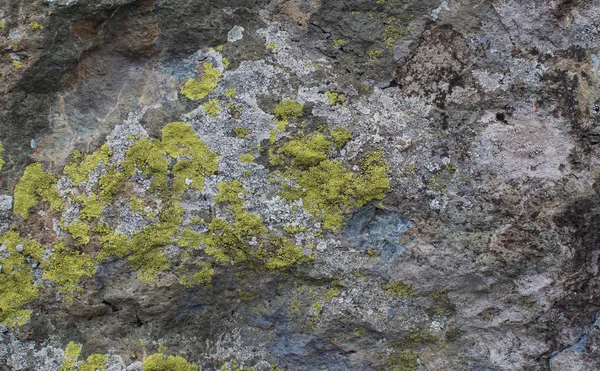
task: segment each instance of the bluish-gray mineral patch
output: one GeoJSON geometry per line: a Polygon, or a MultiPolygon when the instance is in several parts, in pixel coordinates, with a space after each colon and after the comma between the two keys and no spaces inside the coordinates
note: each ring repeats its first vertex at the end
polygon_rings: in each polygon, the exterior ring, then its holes
{"type": "Polygon", "coordinates": [[[345,238],[364,251],[370,248],[378,250],[381,256],[386,262],[403,253],[405,248],[399,243],[399,237],[408,229],[413,225],[410,221],[402,217],[400,213],[395,211],[380,209],[370,205],[358,209],[349,221],[346,228],[345,238]]]}

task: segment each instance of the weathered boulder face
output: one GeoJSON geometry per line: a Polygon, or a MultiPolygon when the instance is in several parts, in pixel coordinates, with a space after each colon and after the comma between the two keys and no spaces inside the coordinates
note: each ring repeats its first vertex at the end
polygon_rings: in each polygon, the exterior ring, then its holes
{"type": "Polygon", "coordinates": [[[600,369],[600,33],[600,3],[593,1],[348,0],[342,1],[300,0],[97,0],[0,0],[0,257],[0,370],[587,370],[600,369]]]}

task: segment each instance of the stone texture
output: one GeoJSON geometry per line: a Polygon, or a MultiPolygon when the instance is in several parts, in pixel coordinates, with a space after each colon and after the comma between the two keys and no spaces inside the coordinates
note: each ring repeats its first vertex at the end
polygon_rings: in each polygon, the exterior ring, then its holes
{"type": "MultiPolygon", "coordinates": [[[[12,227],[39,237],[46,244],[53,240],[60,218],[70,221],[80,213],[76,207],[61,215],[39,214],[25,222],[11,215],[12,191],[28,162],[39,161],[58,174],[74,150],[93,151],[107,140],[117,162],[122,161],[135,136],[159,137],[162,126],[173,121],[186,121],[211,150],[220,153],[219,173],[207,178],[203,192],[187,192],[181,201],[188,223],[193,215],[212,216],[218,181],[245,180],[247,209],[262,217],[270,231],[281,230],[285,223],[308,226],[294,237],[297,243],[314,245],[315,261],[278,273],[227,265],[215,275],[211,288],[181,286],[176,270],[164,273],[157,284],[143,283],[123,258],[102,261],[94,278],[85,278],[73,303],[47,289],[31,305],[32,321],[20,329],[3,328],[0,337],[0,370],[60,370],[67,342],[81,342],[84,356],[94,353],[110,354],[109,370],[140,370],[143,358],[163,348],[211,371],[233,361],[262,371],[272,365],[291,370],[394,370],[394,355],[409,350],[418,355],[410,370],[600,370],[598,317],[600,233],[600,3],[592,1],[353,0],[349,1],[283,0],[222,1],[128,0],[86,2],[74,0],[38,1],[0,0],[0,78],[0,135],[6,163],[1,173],[0,232],[12,227]],[[384,200],[357,210],[341,231],[324,233],[301,203],[286,202],[269,179],[274,169],[263,153],[251,165],[238,160],[253,146],[268,147],[275,105],[286,98],[304,103],[303,125],[275,135],[279,142],[288,140],[292,132],[311,131],[324,124],[350,129],[354,139],[331,156],[355,167],[366,152],[380,149],[390,166],[391,190],[384,200]],[[178,91],[188,78],[199,76],[200,66],[208,60],[224,74],[207,98],[232,103],[239,111],[224,110],[213,119],[199,102],[189,101],[178,91]],[[389,296],[388,285],[399,280],[415,288],[411,296],[389,296]],[[325,92],[339,92],[346,102],[330,105],[325,92]],[[407,30],[388,50],[386,35],[407,30]],[[238,125],[253,131],[245,140],[234,135],[238,125]],[[234,87],[237,96],[225,99],[225,92],[234,87]],[[41,31],[29,26],[34,20],[45,26],[41,31]]],[[[136,231],[148,224],[148,219],[117,203],[104,211],[120,221],[119,231],[136,231]]],[[[140,181],[131,194],[143,195],[150,184],[140,181]]],[[[174,245],[168,249],[169,258],[180,259],[182,250],[174,245]]]]}

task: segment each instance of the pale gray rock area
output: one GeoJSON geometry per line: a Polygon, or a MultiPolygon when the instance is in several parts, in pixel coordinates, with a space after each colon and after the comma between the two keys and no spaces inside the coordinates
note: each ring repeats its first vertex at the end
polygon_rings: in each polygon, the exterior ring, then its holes
{"type": "MultiPolygon", "coordinates": [[[[25,230],[47,241],[81,218],[81,208],[68,202],[63,213],[40,213],[27,223],[12,214],[14,188],[29,163],[40,162],[57,176],[60,195],[69,199],[79,189],[91,190],[106,169],[95,169],[83,184],[73,184],[61,171],[73,151],[93,152],[106,142],[113,155],[109,166],[120,166],[135,140],[160,137],[162,127],[171,122],[186,122],[219,158],[218,172],[206,177],[202,192],[191,188],[181,197],[182,226],[204,234],[206,225],[190,226],[195,218],[227,217],[229,211],[214,205],[219,182],[243,181],[245,208],[262,219],[269,233],[279,234],[286,226],[299,227],[292,240],[315,259],[277,273],[248,266],[224,264],[207,287],[185,287],[177,270],[163,272],[156,283],[143,282],[124,258],[100,261],[93,277],[84,277],[72,302],[53,289],[43,290],[28,306],[33,315],[22,328],[0,327],[0,370],[61,370],[68,342],[81,343],[83,357],[105,353],[107,371],[143,370],[142,361],[157,352],[184,357],[201,370],[221,370],[222,366],[291,370],[521,370],[584,371],[600,369],[600,2],[580,0],[529,1],[419,0],[154,0],[48,1],[0,0],[0,135],[5,163],[0,174],[0,231],[25,230]],[[381,150],[392,186],[386,197],[353,210],[339,230],[326,232],[301,201],[285,200],[272,176],[278,169],[262,149],[323,126],[349,129],[353,138],[329,157],[357,170],[365,153],[381,150]],[[187,100],[180,89],[189,78],[199,78],[200,66],[209,61],[222,74],[215,89],[201,101],[187,100]],[[288,98],[304,104],[303,118],[276,132],[275,106],[288,98]],[[412,287],[410,295],[391,295],[387,285],[397,281],[412,287]],[[223,110],[212,116],[202,104],[218,99],[223,110]],[[345,102],[331,105],[327,93],[337,92],[345,102]],[[256,159],[248,164],[239,158],[251,150],[256,159]],[[235,135],[238,126],[250,130],[246,139],[235,135]],[[394,44],[385,38],[397,34],[394,44]]],[[[114,222],[119,232],[134,233],[151,224],[162,206],[160,198],[149,200],[143,213],[124,200],[105,205],[101,217],[114,222]]],[[[141,198],[150,193],[151,182],[138,171],[129,194],[141,198]]],[[[186,251],[174,242],[164,250],[170,261],[185,261],[186,251]]],[[[35,283],[44,284],[43,272],[34,266],[35,283]]]]}

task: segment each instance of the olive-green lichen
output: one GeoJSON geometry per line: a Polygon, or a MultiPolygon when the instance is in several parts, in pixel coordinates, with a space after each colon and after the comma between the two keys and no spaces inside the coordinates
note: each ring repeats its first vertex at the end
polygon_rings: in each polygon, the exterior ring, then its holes
{"type": "Polygon", "coordinates": [[[134,143],[127,151],[126,158],[121,165],[125,171],[126,175],[131,176],[135,175],[135,169],[138,169],[146,178],[152,178],[152,188],[164,186],[166,182],[166,177],[168,173],[168,161],[163,155],[161,148],[161,142],[154,139],[143,139],[134,143]]]}
{"type": "Polygon", "coordinates": [[[65,359],[60,370],[61,371],[103,371],[107,369],[108,356],[103,354],[93,354],[88,357],[86,361],[80,361],[78,360],[81,353],[82,346],[74,342],[70,342],[65,349],[65,359]]]}
{"type": "Polygon", "coordinates": [[[337,104],[342,104],[346,101],[345,100],[343,97],[339,96],[339,94],[340,93],[327,91],[326,94],[330,105],[333,106],[337,104]]]}
{"type": "Polygon", "coordinates": [[[398,351],[387,357],[387,364],[385,370],[394,371],[415,371],[419,370],[418,355],[417,353],[410,351],[398,351]]]}
{"type": "Polygon", "coordinates": [[[202,80],[198,81],[193,78],[188,79],[182,88],[181,93],[191,100],[199,100],[205,97],[216,88],[218,80],[221,76],[221,74],[218,69],[214,68],[210,62],[203,63],[204,73],[202,80]]]}
{"type": "Polygon", "coordinates": [[[222,57],[223,68],[226,69],[228,68],[231,63],[226,57],[222,57]]]}
{"type": "Polygon", "coordinates": [[[333,45],[338,48],[342,47],[345,44],[345,40],[341,39],[337,39],[333,40],[333,45]]]}
{"type": "Polygon", "coordinates": [[[180,281],[182,285],[187,287],[191,287],[195,284],[198,285],[205,286],[210,284],[215,271],[213,267],[210,263],[204,262],[196,265],[196,268],[200,270],[194,273],[190,280],[187,276],[183,276],[180,281]]]}
{"type": "Polygon", "coordinates": [[[212,118],[214,118],[219,115],[222,111],[222,108],[220,104],[219,100],[214,99],[208,101],[203,104],[203,107],[208,115],[212,118]]]}
{"type": "Polygon", "coordinates": [[[392,282],[386,285],[385,292],[387,295],[394,297],[403,297],[407,298],[413,296],[416,290],[411,286],[401,281],[396,282],[392,282]]]}
{"type": "Polygon", "coordinates": [[[283,269],[310,260],[309,256],[304,258],[301,248],[295,245],[286,237],[273,237],[268,235],[268,230],[259,216],[247,212],[244,208],[245,204],[244,197],[245,193],[241,181],[222,182],[218,184],[219,192],[215,198],[215,204],[226,206],[232,211],[232,221],[230,222],[222,218],[215,218],[208,224],[208,232],[201,237],[206,248],[205,252],[215,259],[216,263],[229,263],[233,264],[250,261],[255,263],[264,264],[265,268],[272,270],[283,269]],[[266,244],[275,250],[269,254],[265,249],[266,244]],[[251,246],[249,242],[254,239],[258,242],[258,246],[251,246]]]}
{"type": "Polygon", "coordinates": [[[177,243],[182,247],[188,248],[199,249],[201,241],[201,235],[189,229],[185,229],[178,238],[177,243]]]}
{"type": "Polygon", "coordinates": [[[324,160],[304,171],[296,174],[288,173],[290,177],[296,180],[298,186],[292,187],[284,187],[282,190],[282,196],[290,200],[303,199],[304,207],[312,214],[322,219],[324,228],[335,230],[342,225],[344,215],[349,212],[354,205],[352,198],[352,191],[354,180],[353,174],[347,171],[340,161],[324,160]]]}
{"type": "Polygon", "coordinates": [[[192,128],[188,124],[181,122],[175,122],[166,125],[162,130],[162,141],[144,139],[137,142],[127,151],[127,156],[122,165],[127,175],[133,175],[135,168],[139,169],[145,177],[153,178],[152,186],[157,187],[164,187],[169,170],[169,162],[165,154],[177,160],[171,171],[174,175],[173,188],[178,194],[184,192],[188,183],[191,188],[202,190],[205,176],[215,173],[218,169],[218,157],[208,148],[204,142],[197,137],[192,128]]]}
{"type": "Polygon", "coordinates": [[[236,97],[237,93],[236,89],[232,88],[231,89],[227,89],[225,92],[225,96],[229,98],[233,98],[236,97]]]}
{"type": "Polygon", "coordinates": [[[44,29],[43,25],[36,21],[34,21],[29,24],[29,28],[33,30],[42,30],[44,29]]]}
{"type": "Polygon", "coordinates": [[[248,163],[252,163],[255,159],[255,158],[252,154],[248,153],[241,155],[239,159],[241,161],[239,162],[248,163]]]}
{"type": "Polygon", "coordinates": [[[326,301],[331,301],[332,299],[340,294],[340,288],[335,286],[329,289],[325,298],[326,301]]]}
{"type": "Polygon", "coordinates": [[[382,152],[370,152],[361,162],[361,168],[360,175],[356,177],[353,187],[354,197],[359,207],[364,205],[373,199],[381,200],[390,189],[390,181],[387,172],[390,168],[389,164],[384,162],[382,152]]]}
{"type": "Polygon", "coordinates": [[[390,17],[387,22],[383,35],[386,46],[389,50],[392,50],[399,39],[409,34],[412,29],[412,25],[408,25],[407,27],[404,27],[403,24],[411,20],[412,16],[406,19],[398,19],[395,17],[390,17]]]}
{"type": "Polygon", "coordinates": [[[13,60],[12,63],[12,64],[15,69],[21,69],[23,64],[22,62],[17,60],[13,60]]]}
{"type": "Polygon", "coordinates": [[[279,247],[275,256],[270,257],[266,262],[265,267],[272,270],[283,269],[287,268],[305,261],[306,260],[300,247],[295,245],[287,238],[279,238],[274,241],[272,241],[273,245],[279,247]]]}
{"type": "Polygon", "coordinates": [[[283,120],[297,119],[302,116],[302,111],[304,107],[304,104],[297,103],[295,100],[288,100],[278,103],[274,111],[276,116],[283,120]]]}
{"type": "Polygon", "coordinates": [[[164,152],[174,158],[177,158],[177,162],[173,167],[173,173],[175,177],[173,187],[176,192],[181,193],[185,189],[187,180],[191,182],[189,186],[194,189],[202,191],[204,184],[204,178],[209,175],[215,174],[218,169],[218,156],[210,150],[206,144],[201,140],[197,136],[189,125],[182,122],[174,122],[165,126],[162,131],[162,145],[164,152]]]}
{"type": "Polygon", "coordinates": [[[291,157],[293,165],[296,165],[302,167],[307,167],[316,165],[327,158],[329,153],[331,152],[331,143],[323,133],[316,133],[312,135],[304,137],[297,137],[287,142],[279,148],[278,153],[285,156],[291,157]]]}
{"type": "Polygon", "coordinates": [[[117,232],[113,232],[110,229],[106,230],[98,230],[99,233],[107,233],[99,238],[101,244],[103,248],[99,255],[99,258],[104,258],[113,256],[121,258],[126,256],[128,254],[129,250],[128,238],[126,234],[121,233],[117,232]]]}
{"type": "Polygon", "coordinates": [[[60,197],[56,184],[57,180],[55,176],[49,173],[44,171],[40,163],[35,163],[30,165],[25,169],[24,173],[19,182],[15,187],[14,194],[14,205],[13,212],[26,218],[29,213],[29,209],[37,205],[38,201],[38,197],[44,201],[49,203],[52,210],[59,210],[62,206],[64,202],[60,197]]]}
{"type": "Polygon", "coordinates": [[[274,51],[276,47],[276,43],[273,41],[271,42],[266,45],[266,49],[272,52],[274,51]]]}
{"type": "Polygon", "coordinates": [[[101,214],[103,210],[106,205],[106,201],[102,200],[99,196],[91,192],[86,198],[85,196],[81,199],[82,207],[80,214],[80,219],[88,221],[98,218],[101,214]]]}
{"type": "Polygon", "coordinates": [[[342,127],[338,127],[330,131],[330,134],[332,138],[332,140],[336,145],[338,148],[342,148],[346,143],[352,139],[352,133],[347,129],[342,127]]]}
{"type": "Polygon", "coordinates": [[[81,345],[74,342],[69,342],[65,349],[65,359],[60,370],[61,371],[77,371],[77,361],[80,355],[82,347],[81,345]]]}
{"type": "Polygon", "coordinates": [[[177,199],[167,200],[159,214],[159,219],[157,224],[147,226],[136,232],[127,244],[129,256],[128,261],[134,268],[138,270],[138,278],[146,282],[154,282],[160,272],[168,269],[170,265],[170,261],[164,254],[164,249],[170,244],[174,242],[174,238],[178,231],[181,224],[181,217],[183,212],[177,199]]]}
{"type": "Polygon", "coordinates": [[[369,61],[372,62],[381,57],[383,54],[381,50],[372,50],[368,52],[369,61]]]}
{"type": "Polygon", "coordinates": [[[280,148],[280,153],[292,157],[292,163],[301,166],[301,170],[288,168],[284,176],[295,181],[295,186],[284,184],[281,192],[282,196],[290,200],[302,199],[305,207],[309,212],[323,221],[324,228],[334,230],[338,229],[343,223],[344,216],[348,214],[357,206],[361,206],[374,199],[382,199],[390,188],[390,183],[387,173],[389,166],[383,160],[382,154],[378,152],[368,154],[362,161],[360,173],[356,174],[348,171],[341,162],[327,159],[325,147],[326,140],[323,134],[318,133],[307,139],[295,139],[299,142],[290,141],[280,148]],[[316,138],[317,146],[308,144],[316,138]]]}
{"type": "Polygon", "coordinates": [[[3,154],[5,150],[1,143],[0,144],[0,171],[1,171],[3,166],[5,163],[5,161],[2,155],[2,152],[3,154]]]}
{"type": "Polygon", "coordinates": [[[239,126],[234,129],[235,136],[241,139],[247,139],[249,134],[253,133],[252,132],[252,131],[241,126],[239,126]]]}
{"type": "Polygon", "coordinates": [[[112,153],[109,149],[108,145],[105,144],[96,151],[88,155],[82,160],[82,155],[79,151],[75,151],[72,156],[72,160],[64,167],[63,172],[75,185],[87,181],[90,172],[95,170],[102,165],[106,166],[112,153]]]}
{"type": "Polygon", "coordinates": [[[22,307],[38,296],[39,288],[35,283],[30,268],[33,260],[38,261],[42,260],[43,249],[37,242],[21,238],[17,232],[13,231],[9,231],[0,237],[0,245],[6,247],[5,251],[0,259],[0,323],[9,325],[13,327],[21,326],[28,322],[31,314],[30,310],[23,309],[22,307]]]}
{"type": "Polygon", "coordinates": [[[111,166],[108,170],[99,177],[98,183],[100,187],[100,197],[103,201],[107,202],[111,201],[114,196],[119,192],[125,181],[126,175],[118,170],[116,166],[111,166]]]}
{"type": "Polygon", "coordinates": [[[65,227],[69,232],[75,241],[78,246],[87,245],[90,241],[89,231],[90,229],[89,224],[81,221],[73,221],[71,224],[65,227]]]}
{"type": "Polygon", "coordinates": [[[199,367],[190,363],[184,358],[179,356],[171,355],[167,356],[162,353],[157,353],[149,356],[145,359],[142,365],[142,371],[198,371],[199,367]]]}
{"type": "Polygon", "coordinates": [[[43,263],[42,268],[44,272],[43,278],[59,285],[61,293],[70,293],[78,289],[79,282],[83,276],[92,277],[96,272],[96,262],[89,256],[78,251],[67,248],[64,242],[60,240],[52,250],[52,255],[43,263]]]}

